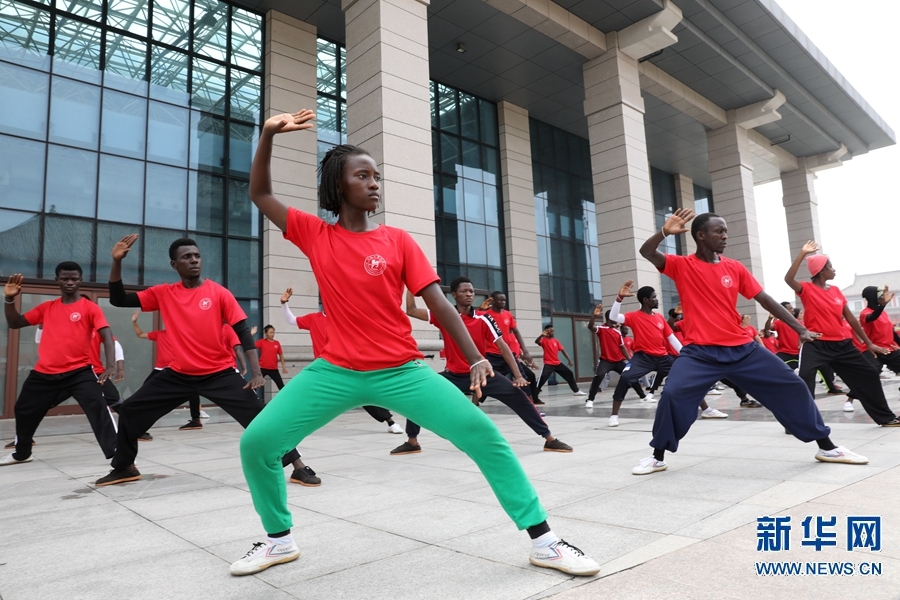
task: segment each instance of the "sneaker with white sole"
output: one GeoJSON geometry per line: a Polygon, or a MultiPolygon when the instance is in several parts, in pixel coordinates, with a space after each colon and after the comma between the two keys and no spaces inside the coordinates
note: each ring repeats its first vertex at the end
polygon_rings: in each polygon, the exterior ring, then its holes
{"type": "Polygon", "coordinates": [[[18,464],[27,463],[33,461],[33,455],[29,455],[27,458],[20,460],[14,458],[14,453],[11,453],[1,458],[0,459],[0,466],[5,466],[14,464],[18,464]]]}
{"type": "Polygon", "coordinates": [[[559,540],[548,547],[533,547],[529,559],[532,564],[540,567],[556,569],[571,575],[580,576],[589,576],[597,574],[600,570],[599,564],[587,556],[578,548],[562,540],[559,540]]]}
{"type": "Polygon", "coordinates": [[[728,416],[727,414],[716,409],[710,407],[702,411],[700,416],[703,418],[714,419],[727,418],[728,416]]]}
{"type": "Polygon", "coordinates": [[[594,404],[592,400],[586,400],[585,403],[585,408],[593,408],[594,404]]]}
{"type": "Polygon", "coordinates": [[[388,426],[388,432],[394,434],[400,434],[404,433],[404,429],[397,423],[396,422],[388,426]]]}
{"type": "Polygon", "coordinates": [[[843,408],[843,412],[854,412],[854,407],[852,401],[848,400],[844,402],[843,408]]]}
{"type": "Polygon", "coordinates": [[[668,466],[666,462],[657,460],[652,455],[641,460],[638,466],[634,467],[632,471],[633,475],[644,475],[666,470],[668,466]]]}
{"type": "Polygon", "coordinates": [[[618,419],[618,415],[612,415],[609,417],[609,421],[608,426],[611,427],[618,427],[619,423],[618,419]]]}
{"type": "Polygon", "coordinates": [[[814,459],[824,462],[852,464],[866,464],[869,462],[868,458],[854,453],[843,447],[838,447],[832,450],[825,450],[819,449],[814,459]]]}
{"type": "Polygon", "coordinates": [[[299,558],[300,552],[295,543],[278,545],[266,540],[266,542],[256,542],[248,553],[230,566],[230,574],[237,576],[255,574],[275,565],[290,562],[299,558]]]}
{"type": "Polygon", "coordinates": [[[640,402],[649,403],[655,402],[656,400],[653,393],[648,393],[644,396],[646,397],[641,398],[640,402]]]}
{"type": "Polygon", "coordinates": [[[585,396],[588,394],[585,392],[580,390],[578,391],[573,393],[573,396],[585,396]]]}
{"type": "Polygon", "coordinates": [[[711,388],[707,393],[706,395],[722,395],[722,391],[721,391],[716,388],[711,388]]]}
{"type": "Polygon", "coordinates": [[[202,419],[209,419],[210,417],[210,415],[203,410],[200,410],[199,413],[199,417],[202,419]]]}

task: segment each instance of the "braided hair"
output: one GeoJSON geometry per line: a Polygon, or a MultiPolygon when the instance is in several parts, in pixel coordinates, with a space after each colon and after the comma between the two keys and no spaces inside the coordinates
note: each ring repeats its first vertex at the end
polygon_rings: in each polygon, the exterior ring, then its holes
{"type": "Polygon", "coordinates": [[[321,161],[319,167],[320,184],[318,188],[320,207],[325,210],[330,211],[334,216],[338,216],[343,199],[340,189],[340,184],[344,167],[348,157],[358,155],[371,155],[365,150],[354,145],[342,144],[329,149],[321,161]]]}

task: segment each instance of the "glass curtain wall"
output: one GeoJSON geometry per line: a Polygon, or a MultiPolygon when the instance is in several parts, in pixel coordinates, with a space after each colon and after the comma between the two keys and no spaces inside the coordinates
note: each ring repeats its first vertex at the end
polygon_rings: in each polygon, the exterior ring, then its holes
{"type": "Polygon", "coordinates": [[[85,280],[106,281],[111,245],[127,233],[141,233],[138,250],[125,264],[125,282],[146,285],[173,280],[167,251],[171,241],[186,234],[196,239],[204,256],[205,275],[231,289],[254,322],[258,322],[261,291],[259,238],[261,221],[248,196],[249,169],[259,132],[263,69],[263,16],[216,0],[110,0],[52,1],[0,0],[0,173],[0,277],[19,271],[29,278],[52,279],[55,263],[76,259],[85,269],[85,280]]]}
{"type": "Polygon", "coordinates": [[[714,207],[713,198],[711,190],[698,185],[694,183],[693,188],[695,204],[695,214],[701,214],[709,212],[714,212],[714,207]]]}
{"type": "MultiPolygon", "coordinates": [[[[322,38],[317,38],[317,131],[318,161],[320,162],[326,153],[333,147],[347,142],[346,128],[346,66],[345,49],[338,44],[322,38]]],[[[338,218],[331,213],[320,208],[319,216],[331,224],[338,218]]]]}
{"type": "Polygon", "coordinates": [[[432,151],[433,155],[435,218],[438,272],[444,286],[460,275],[470,277],[478,294],[487,294],[496,290],[505,290],[505,250],[500,182],[497,112],[495,104],[439,83],[431,82],[432,151]]]}
{"type": "MultiPolygon", "coordinates": [[[[650,171],[656,229],[662,228],[667,218],[672,215],[677,207],[674,178],[672,174],[663,171],[651,166],[650,171]]],[[[660,303],[660,312],[666,315],[669,309],[674,308],[680,300],[673,281],[665,275],[661,275],[661,290],[657,290],[660,303]]],[[[670,254],[682,254],[682,248],[680,236],[669,236],[660,245],[660,251],[670,254]]]]}

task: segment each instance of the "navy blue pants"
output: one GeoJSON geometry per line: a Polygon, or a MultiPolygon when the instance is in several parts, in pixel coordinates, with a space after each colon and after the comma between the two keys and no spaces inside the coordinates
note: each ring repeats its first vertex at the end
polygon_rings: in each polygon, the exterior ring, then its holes
{"type": "Polygon", "coordinates": [[[677,451],[679,440],[684,437],[697,418],[697,409],[711,386],[717,381],[727,378],[745,390],[771,411],[778,421],[797,438],[806,443],[830,436],[830,428],[826,426],[806,385],[785,362],[754,341],[741,346],[731,347],[688,345],[683,347],[680,356],[673,365],[657,408],[650,445],[654,448],[673,452],[677,451]]]}
{"type": "Polygon", "coordinates": [[[622,402],[629,387],[636,383],[642,377],[651,372],[656,372],[656,381],[662,381],[669,373],[675,361],[671,355],[655,356],[649,355],[641,351],[634,353],[628,364],[622,372],[613,394],[613,400],[622,402]]]}

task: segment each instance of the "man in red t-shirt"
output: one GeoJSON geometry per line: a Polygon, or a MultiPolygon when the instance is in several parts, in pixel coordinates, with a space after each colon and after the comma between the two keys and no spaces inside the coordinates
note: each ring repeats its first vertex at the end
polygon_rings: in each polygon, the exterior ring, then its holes
{"type": "MultiPolygon", "coordinates": [[[[609,310],[605,314],[605,323],[601,325],[595,325],[597,317],[602,314],[602,304],[597,304],[586,327],[597,334],[599,345],[599,352],[600,356],[594,377],[592,380],[588,396],[585,404],[586,408],[593,408],[593,402],[605,377],[611,372],[616,372],[621,376],[632,354],[627,348],[622,334],[618,328],[619,324],[611,320],[609,310]]],[[[645,398],[645,394],[639,383],[635,381],[631,386],[641,398],[645,398]]],[[[618,426],[618,418],[610,421],[610,426],[618,426]]]]}
{"type": "Polygon", "coordinates": [[[641,255],[674,281],[683,306],[685,344],[670,373],[655,416],[651,446],[655,451],[632,470],[636,476],[666,470],[665,451],[677,451],[679,443],[695,421],[697,407],[713,383],[726,377],[745,389],[762,403],[791,434],[805,442],[816,441],[819,448],[816,459],[825,462],[864,464],[867,459],[833,443],[812,396],[804,384],[787,365],[755,342],[743,327],[736,306],[738,294],[758,302],[772,314],[788,323],[798,334],[803,343],[815,337],[786,310],[766,293],[744,265],[722,255],[727,247],[728,231],[726,220],[712,213],[705,213],[694,219],[693,210],[678,209],[667,220],[660,231],[652,235],[640,248],[641,255]],[[658,250],[665,237],[689,232],[696,242],[697,252],[691,256],[668,255],[658,250]],[[685,225],[693,219],[691,227],[685,225]]]}
{"type": "MultiPolygon", "coordinates": [[[[450,290],[455,302],[455,307],[478,350],[485,356],[488,344],[495,344],[513,377],[513,383],[504,377],[495,375],[488,378],[480,397],[473,397],[473,403],[478,405],[488,397],[493,397],[511,409],[536,433],[545,439],[544,451],[571,453],[573,448],[553,436],[538,410],[521,388],[528,385],[518,369],[515,358],[504,340],[501,330],[490,314],[478,314],[472,305],[474,298],[474,286],[469,278],[462,276],[451,281],[450,290]]],[[[464,393],[470,393],[469,365],[462,351],[436,318],[428,310],[417,308],[414,294],[407,290],[406,301],[406,312],[411,317],[426,321],[438,328],[444,341],[447,360],[446,369],[440,374],[464,393]]],[[[408,418],[406,428],[409,440],[392,451],[392,455],[417,453],[422,451],[417,439],[420,427],[408,418]]]]}
{"type": "MultiPolygon", "coordinates": [[[[523,391],[530,396],[535,404],[544,404],[538,398],[536,374],[531,370],[536,367],[517,326],[516,320],[512,312],[506,310],[507,298],[505,294],[499,291],[495,291],[481,304],[478,313],[489,313],[500,329],[507,344],[516,360],[520,372],[529,384],[523,391]]],[[[495,344],[491,343],[486,348],[486,357],[490,362],[495,371],[500,373],[509,379],[513,376],[495,344]]]]}
{"type": "Polygon", "coordinates": [[[889,350],[889,354],[876,354],[878,362],[887,367],[896,374],[900,374],[900,348],[893,324],[884,310],[895,296],[886,285],[882,287],[868,286],[862,290],[862,297],[867,303],[867,307],[862,310],[859,316],[859,320],[866,334],[874,344],[889,350]]]}
{"type": "MultiPolygon", "coordinates": [[[[121,263],[139,236],[131,234],[116,243],[113,249],[109,281],[110,301],[113,306],[139,308],[145,312],[159,311],[166,325],[166,333],[172,352],[169,365],[147,382],[121,405],[117,445],[110,473],[96,481],[97,487],[141,479],[141,474],[133,464],[138,452],[138,436],[164,415],[197,395],[206,397],[228,413],[245,428],[265,407],[253,390],[264,384],[259,368],[258,354],[243,311],[231,293],[220,285],[201,276],[201,253],[195,241],[181,237],[169,246],[171,265],[181,278],[177,284],[160,284],[136,293],[126,292],[121,279],[121,263]],[[251,367],[253,378],[248,384],[234,369],[234,356],[225,345],[221,334],[223,322],[229,324],[240,341],[251,367]]],[[[282,458],[283,467],[293,463],[296,469],[303,468],[297,450],[293,449],[282,458]]]]}
{"type": "Polygon", "coordinates": [[[554,329],[552,325],[547,325],[540,336],[534,342],[543,348],[543,366],[535,394],[539,394],[545,383],[554,372],[558,374],[564,378],[575,396],[584,396],[587,394],[578,388],[574,374],[568,367],[562,364],[558,357],[558,353],[562,352],[566,359],[569,366],[573,365],[572,361],[562,344],[554,336],[554,329]]]}
{"type": "Polygon", "coordinates": [[[107,459],[112,457],[116,447],[116,423],[104,398],[102,385],[115,377],[115,353],[112,333],[100,307],[79,294],[83,269],[75,262],[65,261],[55,268],[56,280],[60,290],[60,298],[42,303],[23,315],[15,307],[16,298],[21,292],[23,278],[21,274],[11,275],[4,288],[5,316],[9,330],[41,325],[43,342],[39,347],[39,360],[25,381],[15,405],[16,433],[15,452],[0,458],[0,466],[31,462],[33,435],[50,408],[59,402],[59,398],[73,396],[87,417],[100,447],[107,459]],[[98,334],[104,345],[106,368],[99,375],[95,374],[91,357],[92,337],[98,334]]]}
{"type": "MultiPolygon", "coordinates": [[[[264,337],[256,342],[256,347],[259,352],[259,360],[261,373],[264,377],[268,376],[275,384],[279,391],[284,387],[284,383],[280,375],[278,368],[278,362],[280,359],[282,372],[286,375],[288,373],[282,348],[279,342],[274,339],[275,333],[275,328],[271,325],[266,325],[263,330],[264,337]]],[[[260,390],[265,389],[261,387],[260,390]]]]}

